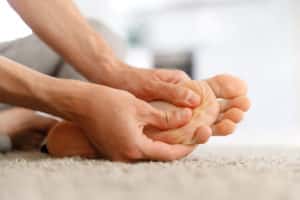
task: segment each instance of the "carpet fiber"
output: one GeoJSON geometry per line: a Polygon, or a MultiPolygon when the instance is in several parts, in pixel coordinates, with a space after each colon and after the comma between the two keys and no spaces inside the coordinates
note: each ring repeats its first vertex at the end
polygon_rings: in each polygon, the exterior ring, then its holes
{"type": "Polygon", "coordinates": [[[69,199],[73,200],[92,199],[150,199],[225,199],[231,200],[252,199],[270,199],[274,200],[289,199],[300,199],[300,148],[275,147],[218,146],[208,145],[198,149],[194,154],[183,160],[165,163],[157,162],[147,162],[132,164],[117,163],[101,160],[87,160],[76,158],[54,159],[36,152],[14,152],[6,154],[0,154],[0,200],[6,200],[69,199]]]}

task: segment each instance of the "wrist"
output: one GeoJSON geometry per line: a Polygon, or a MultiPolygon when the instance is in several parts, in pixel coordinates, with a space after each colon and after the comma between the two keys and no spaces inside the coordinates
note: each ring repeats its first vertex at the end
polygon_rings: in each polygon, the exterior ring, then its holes
{"type": "Polygon", "coordinates": [[[116,57],[114,53],[108,45],[103,41],[99,37],[98,33],[93,33],[95,34],[90,34],[89,38],[86,42],[88,47],[89,52],[85,56],[81,55],[77,62],[75,62],[75,66],[86,78],[92,82],[105,85],[110,85],[112,81],[109,80],[114,79],[114,76],[126,66],[116,57]]]}
{"type": "Polygon", "coordinates": [[[72,80],[60,79],[49,77],[44,81],[36,91],[35,95],[36,101],[41,103],[39,110],[58,116],[68,120],[73,120],[77,115],[80,111],[77,110],[79,104],[80,104],[82,93],[83,88],[81,86],[83,82],[72,80]]]}
{"type": "Polygon", "coordinates": [[[97,74],[97,79],[95,82],[95,83],[108,86],[113,88],[122,89],[122,85],[123,87],[125,83],[126,85],[126,81],[124,77],[130,69],[130,67],[126,64],[121,61],[117,60],[115,60],[110,66],[106,67],[104,67],[101,74],[97,74]]]}

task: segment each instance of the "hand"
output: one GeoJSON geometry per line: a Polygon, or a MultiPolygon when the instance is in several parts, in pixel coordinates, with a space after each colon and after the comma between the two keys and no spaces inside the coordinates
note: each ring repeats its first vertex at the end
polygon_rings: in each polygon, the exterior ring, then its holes
{"type": "MultiPolygon", "coordinates": [[[[162,100],[178,106],[194,108],[200,105],[200,104],[203,99],[191,89],[184,87],[185,82],[191,81],[187,74],[182,71],[178,70],[152,69],[142,69],[130,67],[127,65],[116,61],[114,65],[119,67],[114,67],[114,76],[105,76],[110,82],[105,83],[113,87],[129,91],[139,98],[149,101],[158,100],[162,100]]],[[[233,80],[227,76],[217,76],[206,81],[211,85],[211,88],[216,90],[215,94],[220,98],[228,99],[240,96],[243,96],[247,94],[247,84],[243,81],[237,79],[233,80]],[[221,91],[216,91],[221,89],[221,91]]],[[[233,132],[235,128],[235,123],[231,123],[230,121],[217,121],[212,127],[213,135],[226,135],[233,132]]],[[[226,109],[219,114],[218,118],[222,118],[226,109]]],[[[222,101],[223,103],[227,101],[222,101]]]]}
{"type": "Polygon", "coordinates": [[[129,91],[137,97],[144,100],[148,101],[159,100],[163,100],[179,106],[190,107],[192,108],[197,106],[200,102],[200,97],[193,91],[178,84],[178,83],[186,81],[190,79],[187,74],[182,71],[178,70],[152,69],[143,69],[131,67],[121,63],[118,64],[122,67],[116,68],[115,66],[114,71],[112,76],[106,76],[102,78],[107,79],[100,82],[112,87],[129,91]]]}
{"type": "Polygon", "coordinates": [[[79,95],[80,99],[75,107],[76,109],[74,112],[72,121],[78,124],[82,130],[86,133],[89,139],[95,146],[98,151],[102,156],[112,160],[128,161],[148,159],[155,160],[173,160],[181,158],[187,155],[194,149],[194,145],[179,145],[181,144],[171,145],[157,141],[153,141],[143,134],[144,127],[148,125],[156,127],[160,129],[167,129],[179,127],[187,123],[191,118],[192,114],[191,110],[187,108],[176,111],[160,111],[156,109],[149,104],[143,101],[138,99],[131,94],[125,91],[109,88],[88,83],[78,82],[83,90],[79,95]]]}
{"type": "MultiPolygon", "coordinates": [[[[235,127],[243,118],[244,114],[250,107],[250,101],[247,96],[247,86],[245,82],[236,77],[228,75],[219,75],[203,81],[188,81],[182,84],[186,87],[190,88],[197,92],[201,98],[201,103],[197,108],[193,110],[193,117],[187,124],[179,128],[170,130],[159,130],[152,127],[145,127],[143,133],[153,140],[164,142],[170,144],[204,144],[211,135],[222,136],[232,133],[234,131],[235,127]]],[[[91,145],[86,135],[76,124],[68,122],[60,122],[48,132],[47,143],[48,150],[51,155],[60,157],[73,156],[80,156],[90,158],[99,157],[97,150],[91,145]]],[[[173,111],[178,109],[182,109],[166,102],[158,101],[149,103],[160,111],[173,111]]]]}

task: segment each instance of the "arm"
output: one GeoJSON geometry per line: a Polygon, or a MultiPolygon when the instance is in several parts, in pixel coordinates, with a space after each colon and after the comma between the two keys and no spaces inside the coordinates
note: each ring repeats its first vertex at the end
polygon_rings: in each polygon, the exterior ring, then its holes
{"type": "Polygon", "coordinates": [[[111,49],[98,33],[92,29],[71,0],[48,0],[44,1],[28,0],[8,0],[11,5],[20,15],[23,19],[32,29],[35,33],[51,47],[61,55],[79,71],[90,80],[94,82],[103,82],[98,74],[103,75],[107,80],[110,74],[121,68],[111,49]]]}
{"type": "Polygon", "coordinates": [[[126,90],[147,101],[161,99],[181,106],[196,107],[200,102],[199,96],[191,90],[176,85],[178,82],[189,79],[183,72],[172,70],[147,70],[130,67],[117,59],[111,49],[97,32],[91,28],[74,4],[72,0],[45,0],[41,1],[31,0],[8,0],[13,7],[38,36],[61,55],[80,72],[91,81],[97,83],[120,89],[126,90]]]}
{"type": "Polygon", "coordinates": [[[73,105],[72,104],[76,98],[74,94],[75,87],[69,87],[71,86],[69,82],[50,77],[34,71],[10,60],[1,56],[0,57],[0,75],[1,79],[0,90],[0,102],[16,105],[46,112],[62,117],[69,119],[71,118],[69,110],[72,110],[73,105]]]}
{"type": "Polygon", "coordinates": [[[180,158],[186,155],[192,151],[193,147],[181,145],[168,145],[160,142],[155,143],[143,135],[143,126],[152,125],[159,128],[174,128],[185,123],[190,119],[192,114],[190,110],[186,110],[175,112],[162,112],[153,108],[152,106],[136,98],[129,93],[94,84],[70,80],[65,80],[53,78],[31,70],[6,58],[0,56],[0,102],[3,102],[16,105],[43,111],[62,117],[74,122],[80,126],[100,153],[105,157],[115,160],[137,160],[142,159],[171,160],[180,158]]]}

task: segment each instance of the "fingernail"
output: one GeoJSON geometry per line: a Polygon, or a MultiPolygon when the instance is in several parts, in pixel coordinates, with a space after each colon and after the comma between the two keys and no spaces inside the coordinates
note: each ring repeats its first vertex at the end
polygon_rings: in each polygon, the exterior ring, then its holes
{"type": "Polygon", "coordinates": [[[199,95],[194,94],[193,92],[189,92],[187,98],[186,97],[188,104],[189,104],[193,106],[194,105],[196,105],[200,103],[200,99],[199,95]]]}

